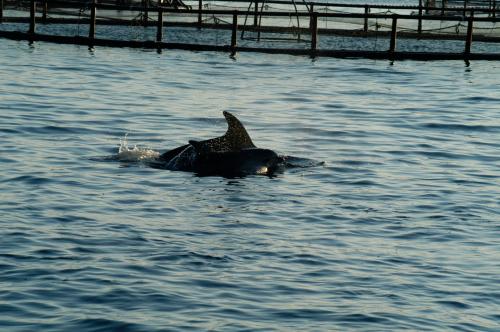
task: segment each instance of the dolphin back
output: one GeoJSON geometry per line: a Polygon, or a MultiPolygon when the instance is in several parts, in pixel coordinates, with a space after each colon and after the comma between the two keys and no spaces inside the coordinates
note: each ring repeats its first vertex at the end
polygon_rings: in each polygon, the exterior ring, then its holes
{"type": "Polygon", "coordinates": [[[243,125],[235,116],[230,113],[225,111],[223,113],[228,125],[226,133],[222,136],[202,141],[191,141],[187,144],[163,153],[158,159],[162,168],[173,170],[192,171],[197,173],[206,175],[215,174],[236,175],[247,174],[271,174],[279,163],[279,159],[276,153],[271,150],[257,148],[253,143],[249,135],[243,125]]]}
{"type": "Polygon", "coordinates": [[[204,154],[218,152],[226,152],[239,151],[243,149],[256,148],[252,141],[244,126],[235,116],[225,110],[223,114],[228,125],[228,129],[224,135],[219,137],[202,141],[188,141],[195,149],[198,154],[204,154]]]}

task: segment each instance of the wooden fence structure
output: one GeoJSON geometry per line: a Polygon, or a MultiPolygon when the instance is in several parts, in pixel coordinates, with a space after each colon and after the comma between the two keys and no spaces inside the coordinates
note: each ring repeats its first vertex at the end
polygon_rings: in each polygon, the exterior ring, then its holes
{"type": "MultiPolygon", "coordinates": [[[[354,57],[397,60],[403,59],[426,60],[450,60],[454,59],[471,60],[500,60],[500,53],[477,53],[471,52],[473,40],[473,27],[476,22],[489,22],[494,24],[500,21],[496,14],[496,8],[467,8],[466,12],[461,8],[451,9],[457,12],[466,13],[466,17],[462,15],[424,14],[435,10],[439,12],[442,8],[425,6],[422,0],[418,6],[396,6],[338,5],[344,7],[361,8],[365,11],[359,13],[315,12],[314,7],[321,6],[320,2],[310,3],[309,11],[269,11],[265,12],[253,10],[244,11],[230,10],[211,10],[203,9],[202,0],[198,0],[198,8],[185,8],[181,9],[163,5],[160,0],[156,6],[148,5],[146,1],[141,5],[115,5],[98,3],[94,0],[90,4],[90,15],[88,19],[78,21],[89,25],[88,36],[67,36],[40,34],[35,31],[37,23],[47,24],[56,23],[75,24],[75,19],[67,18],[47,18],[48,4],[57,4],[57,2],[48,0],[29,0],[29,17],[3,17],[3,0],[0,0],[0,22],[29,22],[28,32],[18,31],[0,31],[0,37],[18,40],[41,41],[69,44],[86,45],[90,47],[102,46],[115,47],[150,48],[159,50],[168,49],[178,49],[204,51],[241,52],[255,52],[334,57],[354,57]],[[390,40],[389,47],[387,51],[323,49],[318,48],[318,41],[321,34],[334,33],[342,34],[341,30],[330,31],[318,28],[318,18],[350,18],[361,19],[365,22],[361,31],[351,31],[351,35],[369,37],[374,33],[368,30],[368,19],[388,19],[392,21],[391,28],[387,33],[390,40]],[[252,47],[238,46],[237,33],[243,29],[255,29],[279,32],[287,29],[278,27],[255,27],[257,16],[262,17],[279,18],[295,16],[309,19],[309,26],[301,28],[302,32],[310,34],[310,47],[304,49],[290,48],[252,47]],[[217,24],[216,29],[231,29],[231,37],[225,45],[194,44],[189,42],[173,43],[164,40],[164,29],[169,26],[164,19],[165,13],[172,14],[192,15],[198,19],[194,22],[181,23],[185,26],[214,28],[214,26],[202,22],[202,15],[220,15],[231,17],[232,21],[226,24],[217,24]],[[96,38],[97,23],[109,25],[130,23],[115,21],[98,21],[98,13],[100,9],[139,12],[148,16],[143,25],[156,25],[156,40],[120,40],[96,38]],[[397,37],[424,39],[462,38],[464,43],[463,52],[417,52],[397,51],[397,37]],[[463,36],[438,36],[426,33],[422,29],[423,20],[430,21],[467,22],[467,34],[463,36]],[[419,14],[370,13],[372,8],[397,9],[415,9],[419,14]],[[418,29],[414,32],[398,32],[398,20],[417,21],[418,29]],[[238,17],[254,16],[254,27],[248,27],[238,23],[238,17]],[[37,16],[36,9],[42,7],[42,15],[37,16]],[[476,10],[484,14],[483,16],[475,15],[476,10]]],[[[487,41],[500,42],[500,37],[487,37],[487,41]]],[[[283,3],[281,0],[273,3],[283,3]]]]}

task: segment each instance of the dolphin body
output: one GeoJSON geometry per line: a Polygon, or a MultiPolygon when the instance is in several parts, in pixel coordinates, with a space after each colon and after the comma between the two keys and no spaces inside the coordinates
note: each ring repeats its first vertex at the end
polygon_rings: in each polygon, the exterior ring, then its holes
{"type": "Polygon", "coordinates": [[[235,116],[225,110],[223,114],[227,122],[228,126],[227,132],[222,136],[215,138],[202,141],[196,141],[190,140],[188,144],[175,148],[164,153],[159,157],[157,161],[162,168],[173,170],[194,172],[201,175],[243,176],[253,174],[271,175],[280,170],[284,163],[283,157],[278,156],[275,152],[269,149],[257,148],[253,143],[245,128],[235,116]]]}

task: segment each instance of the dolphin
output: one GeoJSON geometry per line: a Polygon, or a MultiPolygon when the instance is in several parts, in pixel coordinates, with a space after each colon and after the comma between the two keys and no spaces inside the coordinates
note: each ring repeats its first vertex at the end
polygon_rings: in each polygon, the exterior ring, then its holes
{"type": "Polygon", "coordinates": [[[194,172],[201,175],[243,176],[252,174],[271,175],[279,171],[284,164],[284,159],[272,150],[268,149],[259,148],[255,146],[246,130],[240,121],[233,115],[225,110],[223,114],[228,125],[226,133],[222,136],[202,141],[198,141],[190,140],[189,143],[168,151],[159,156],[155,163],[155,166],[170,170],[194,172]]]}

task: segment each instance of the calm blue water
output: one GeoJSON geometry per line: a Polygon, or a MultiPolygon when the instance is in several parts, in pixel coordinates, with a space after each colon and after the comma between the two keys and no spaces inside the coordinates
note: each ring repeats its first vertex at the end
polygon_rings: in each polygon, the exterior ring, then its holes
{"type": "Polygon", "coordinates": [[[397,62],[310,58],[246,53],[232,59],[225,53],[171,51],[160,54],[138,50],[99,48],[90,53],[86,47],[0,40],[0,331],[390,331],[498,331],[500,327],[500,240],[500,93],[498,89],[500,62],[472,62],[469,68],[462,62],[397,62]],[[226,131],[221,111],[230,110],[242,120],[256,144],[285,154],[325,161],[325,166],[289,170],[274,178],[251,176],[244,178],[198,177],[189,173],[152,169],[140,160],[194,139],[211,138],[226,131]],[[106,161],[107,156],[119,157],[120,161],[106,161]]]}

